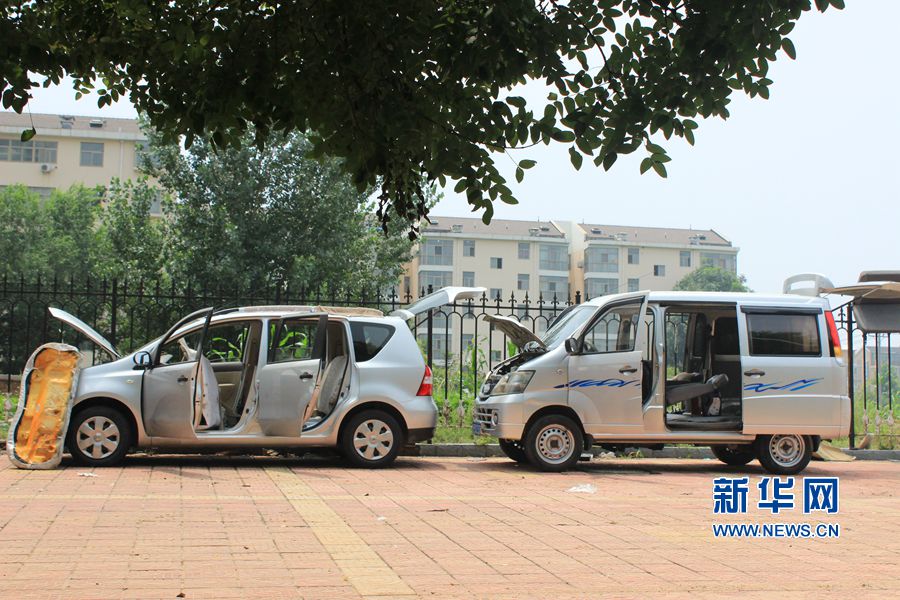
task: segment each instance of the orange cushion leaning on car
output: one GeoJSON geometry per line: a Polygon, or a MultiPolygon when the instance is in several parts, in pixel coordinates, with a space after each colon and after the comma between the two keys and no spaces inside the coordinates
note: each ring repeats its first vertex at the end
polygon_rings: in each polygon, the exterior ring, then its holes
{"type": "Polygon", "coordinates": [[[23,374],[19,406],[11,428],[9,455],[13,463],[22,468],[50,468],[58,464],[62,453],[62,446],[71,409],[71,402],[77,381],[79,353],[75,347],[59,344],[49,344],[39,347],[29,360],[23,374]]]}

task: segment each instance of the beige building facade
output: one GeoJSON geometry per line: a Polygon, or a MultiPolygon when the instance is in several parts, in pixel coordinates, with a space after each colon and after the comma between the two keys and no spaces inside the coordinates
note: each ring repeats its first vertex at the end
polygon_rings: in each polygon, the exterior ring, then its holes
{"type": "MultiPolygon", "coordinates": [[[[106,118],[44,114],[22,115],[12,112],[0,112],[0,187],[17,184],[24,185],[45,198],[55,189],[67,189],[76,183],[91,187],[108,185],[113,178],[134,179],[139,177],[137,147],[147,141],[135,119],[106,118]],[[21,132],[32,128],[32,121],[37,132],[33,140],[21,142],[21,132]]],[[[159,214],[159,206],[155,205],[152,212],[159,214]]]]}

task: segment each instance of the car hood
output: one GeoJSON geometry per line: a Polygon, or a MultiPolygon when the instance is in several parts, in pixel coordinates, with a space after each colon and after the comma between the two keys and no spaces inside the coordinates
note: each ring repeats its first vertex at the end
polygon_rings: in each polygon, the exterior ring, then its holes
{"type": "Polygon", "coordinates": [[[523,349],[525,345],[531,342],[536,343],[540,350],[546,351],[547,347],[541,339],[534,333],[519,322],[511,317],[498,315],[485,315],[485,320],[493,325],[498,330],[505,334],[519,349],[523,349]]]}
{"type": "Polygon", "coordinates": [[[51,307],[48,309],[52,317],[56,318],[79,332],[111,355],[115,359],[119,359],[121,356],[111,343],[88,325],[76,317],[60,309],[51,307]]]}

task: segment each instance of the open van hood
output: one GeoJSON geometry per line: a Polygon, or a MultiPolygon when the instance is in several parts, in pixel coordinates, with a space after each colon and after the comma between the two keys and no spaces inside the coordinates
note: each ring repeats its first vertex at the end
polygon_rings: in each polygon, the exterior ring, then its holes
{"type": "Polygon", "coordinates": [[[52,317],[57,319],[70,326],[82,334],[108,353],[115,359],[119,359],[121,354],[114,348],[112,344],[88,325],[79,319],[68,313],[58,308],[49,307],[48,309],[52,317]]]}
{"type": "Polygon", "coordinates": [[[547,351],[547,347],[537,335],[512,317],[497,315],[485,315],[484,317],[487,322],[492,323],[495,328],[505,334],[519,349],[523,349],[525,345],[530,342],[536,342],[541,350],[547,351]]]}
{"type": "Polygon", "coordinates": [[[421,298],[404,309],[398,309],[390,313],[390,316],[397,317],[408,320],[431,309],[438,308],[446,304],[451,304],[461,300],[477,299],[483,296],[486,292],[486,288],[480,287],[445,287],[421,298]]]}

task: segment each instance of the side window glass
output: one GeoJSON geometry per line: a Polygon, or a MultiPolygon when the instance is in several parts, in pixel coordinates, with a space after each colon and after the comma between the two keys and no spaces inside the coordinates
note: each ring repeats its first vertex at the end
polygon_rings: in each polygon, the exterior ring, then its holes
{"type": "Polygon", "coordinates": [[[603,314],[597,321],[592,324],[585,334],[583,340],[583,353],[604,353],[633,351],[638,333],[640,303],[635,303],[614,307],[603,314]]]}
{"type": "Polygon", "coordinates": [[[821,356],[818,322],[818,316],[811,314],[748,314],[747,318],[750,346],[750,354],[760,356],[821,356]]]}
{"type": "Polygon", "coordinates": [[[243,362],[244,352],[250,332],[250,322],[242,321],[240,322],[233,322],[210,326],[204,346],[204,354],[211,363],[243,362]]]}
{"type": "Polygon", "coordinates": [[[170,339],[162,346],[160,354],[160,363],[163,365],[170,365],[191,362],[197,360],[197,353],[202,335],[202,328],[170,339]]]}
{"type": "Polygon", "coordinates": [[[394,333],[394,327],[387,325],[366,323],[364,322],[352,321],[350,325],[352,334],[355,358],[357,362],[364,362],[369,360],[379,353],[394,333]]]}
{"type": "Polygon", "coordinates": [[[279,328],[274,324],[270,325],[270,353],[273,362],[280,362],[304,360],[312,358],[318,329],[318,319],[296,319],[282,322],[279,328]]]}

